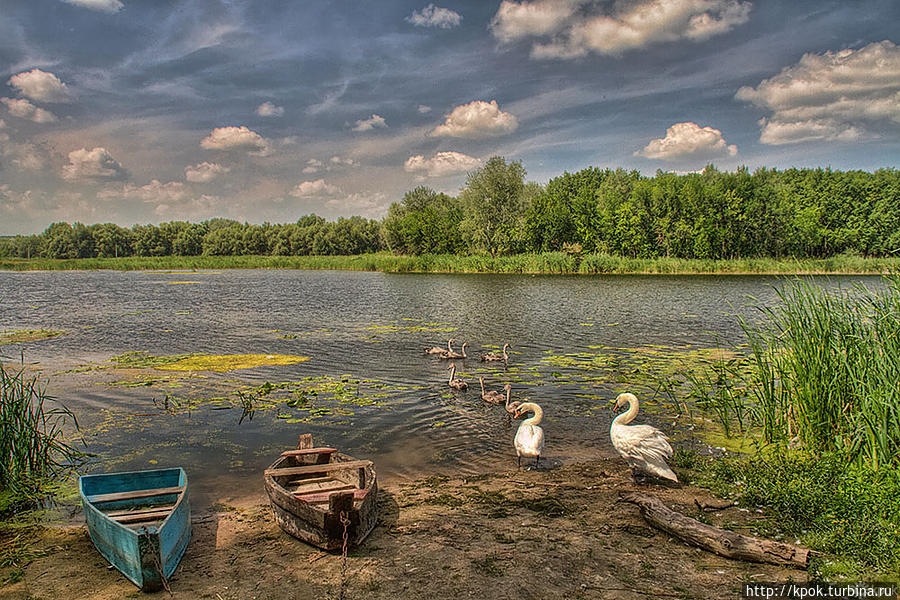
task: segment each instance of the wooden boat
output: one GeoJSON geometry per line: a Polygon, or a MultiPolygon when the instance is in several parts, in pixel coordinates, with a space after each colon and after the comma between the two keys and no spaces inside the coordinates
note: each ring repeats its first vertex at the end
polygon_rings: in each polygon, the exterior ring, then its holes
{"type": "Polygon", "coordinates": [[[151,470],[80,476],[79,487],[85,518],[90,536],[97,550],[123,574],[145,592],[156,591],[164,587],[176,568],[187,546],[191,532],[191,525],[187,475],[182,468],[151,470]]]}
{"type": "Polygon", "coordinates": [[[342,549],[344,526],[341,520],[342,513],[350,520],[347,529],[348,546],[359,545],[377,524],[376,494],[378,490],[373,462],[366,460],[357,460],[329,447],[315,447],[310,433],[300,437],[297,450],[284,451],[264,473],[265,486],[278,524],[284,531],[297,538],[327,550],[342,549]]]}

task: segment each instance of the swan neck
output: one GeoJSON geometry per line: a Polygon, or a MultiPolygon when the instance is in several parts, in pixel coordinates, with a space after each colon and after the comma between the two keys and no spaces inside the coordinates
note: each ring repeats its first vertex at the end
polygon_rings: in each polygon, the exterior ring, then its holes
{"type": "MultiPolygon", "coordinates": [[[[534,414],[531,418],[527,419],[522,422],[522,426],[527,425],[538,425],[541,421],[543,416],[543,412],[540,406],[536,404],[531,403],[527,405],[527,409],[533,410],[534,414]]],[[[521,410],[524,405],[520,405],[519,410],[521,410]]]]}
{"type": "Polygon", "coordinates": [[[485,378],[481,377],[479,379],[481,385],[481,389],[482,395],[483,397],[485,394],[484,379],[485,378]]]}
{"type": "Polygon", "coordinates": [[[631,422],[636,416],[639,410],[639,401],[636,399],[629,399],[629,407],[627,411],[614,419],[613,424],[625,425],[631,422]]]}
{"type": "Polygon", "coordinates": [[[456,368],[455,365],[452,365],[451,367],[451,371],[449,379],[450,382],[452,382],[454,377],[456,368]]]}

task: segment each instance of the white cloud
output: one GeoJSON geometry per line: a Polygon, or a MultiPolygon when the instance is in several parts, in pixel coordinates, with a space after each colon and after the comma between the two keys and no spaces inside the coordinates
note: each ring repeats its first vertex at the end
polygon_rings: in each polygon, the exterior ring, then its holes
{"type": "Polygon", "coordinates": [[[351,130],[358,132],[363,132],[372,130],[376,128],[386,128],[387,126],[385,119],[377,114],[373,114],[370,118],[362,120],[357,120],[355,125],[351,130]]]}
{"type": "Polygon", "coordinates": [[[205,183],[212,181],[222,174],[229,172],[230,169],[216,163],[203,162],[194,166],[189,166],[185,167],[185,177],[188,182],[205,183]]]}
{"type": "Polygon", "coordinates": [[[507,43],[529,38],[542,38],[546,41],[533,43],[531,57],[564,59],[584,56],[591,52],[613,55],[652,44],[685,39],[699,41],[728,32],[736,26],[747,22],[752,3],[742,0],[655,0],[621,1],[613,3],[609,11],[607,5],[587,0],[504,0],[491,22],[491,31],[500,42],[507,43]]]}
{"type": "Polygon", "coordinates": [[[294,189],[290,191],[290,196],[301,198],[319,198],[333,196],[340,193],[340,189],[333,185],[329,184],[323,179],[319,179],[314,181],[304,181],[297,185],[294,189]]]}
{"type": "Polygon", "coordinates": [[[66,102],[70,99],[67,87],[56,75],[36,68],[29,71],[19,73],[10,77],[7,83],[18,90],[21,94],[33,100],[41,102],[66,102]]]}
{"type": "Polygon", "coordinates": [[[245,126],[230,126],[216,128],[205,138],[201,141],[200,146],[205,149],[222,150],[254,150],[253,155],[267,155],[270,151],[269,141],[245,126]]]}
{"type": "Polygon", "coordinates": [[[467,171],[475,168],[482,164],[480,160],[471,156],[457,152],[437,152],[433,157],[427,159],[422,155],[411,156],[405,163],[404,167],[406,171],[416,173],[423,173],[429,177],[440,177],[467,171]]]}
{"type": "Polygon", "coordinates": [[[848,49],[837,52],[804,55],[797,64],[786,67],[778,75],[764,80],[756,87],[741,87],[735,98],[772,112],[770,117],[761,120],[762,131],[760,141],[766,144],[776,145],[817,140],[852,140],[880,135],[900,124],[900,48],[888,40],[870,44],[859,50],[848,49]]]}
{"type": "Polygon", "coordinates": [[[111,156],[104,147],[96,147],[89,151],[85,147],[68,153],[69,164],[62,166],[62,178],[71,181],[96,180],[111,180],[124,179],[127,174],[122,165],[111,156]]]}
{"type": "Polygon", "coordinates": [[[342,166],[353,166],[357,163],[351,158],[347,158],[335,155],[330,158],[329,161],[330,165],[335,167],[342,166]]]}
{"type": "Polygon", "coordinates": [[[430,135],[476,139],[511,133],[517,129],[518,122],[515,116],[500,109],[495,99],[489,103],[484,101],[473,101],[467,104],[455,107],[446,118],[444,123],[433,130],[430,135]]]}
{"type": "Polygon", "coordinates": [[[387,195],[381,192],[360,192],[350,194],[342,198],[335,198],[327,201],[325,205],[343,214],[357,215],[369,218],[380,218],[387,212],[387,195]]]}
{"type": "Polygon", "coordinates": [[[66,3],[96,11],[113,14],[119,11],[124,7],[123,3],[118,0],[62,0],[66,3]]]}
{"type": "Polygon", "coordinates": [[[281,117],[284,113],[284,108],[280,106],[277,106],[271,102],[267,101],[258,106],[256,111],[257,115],[264,117],[281,117]]]}
{"type": "Polygon", "coordinates": [[[310,174],[315,173],[322,169],[324,165],[320,160],[314,159],[309,159],[307,162],[307,166],[302,169],[302,173],[306,174],[310,174]]]}
{"type": "Polygon", "coordinates": [[[417,109],[418,113],[421,114],[425,114],[429,113],[432,109],[430,106],[424,105],[419,105],[417,109]]]}
{"type": "Polygon", "coordinates": [[[52,113],[41,108],[35,106],[26,99],[15,99],[3,97],[5,98],[0,98],[0,102],[6,105],[11,115],[38,123],[48,123],[57,121],[56,116],[52,113]]]}
{"type": "Polygon", "coordinates": [[[120,188],[102,190],[96,194],[98,199],[112,199],[116,198],[127,199],[135,199],[152,204],[175,203],[180,203],[188,197],[188,193],[183,183],[174,181],[163,183],[155,179],[143,186],[135,186],[127,183],[120,188]]]}
{"type": "Polygon", "coordinates": [[[710,127],[702,127],[692,122],[676,123],[667,129],[666,137],[650,141],[648,145],[639,151],[635,152],[635,156],[641,156],[652,159],[667,160],[675,160],[685,158],[709,158],[723,155],[734,156],[738,153],[736,145],[727,145],[720,130],[710,127]]]}
{"type": "Polygon", "coordinates": [[[429,4],[420,11],[415,11],[406,20],[414,25],[422,27],[436,27],[444,29],[449,29],[459,25],[462,19],[460,14],[452,10],[446,8],[438,7],[433,4],[429,4]]]}

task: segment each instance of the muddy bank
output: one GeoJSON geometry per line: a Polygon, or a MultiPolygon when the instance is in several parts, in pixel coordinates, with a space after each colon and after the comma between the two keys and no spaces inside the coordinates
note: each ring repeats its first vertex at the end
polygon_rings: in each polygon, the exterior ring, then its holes
{"type": "MultiPolygon", "coordinates": [[[[668,506],[697,517],[694,501],[716,502],[704,489],[633,485],[618,460],[602,460],[539,471],[511,471],[458,479],[434,477],[407,483],[387,483],[380,492],[380,524],[362,547],[351,552],[347,565],[347,598],[490,598],[519,600],[553,598],[738,598],[740,581],[806,580],[806,572],[724,559],[690,547],[649,527],[633,505],[617,502],[620,490],[639,489],[657,494],[668,506]]],[[[240,599],[337,598],[341,567],[341,556],[323,553],[284,534],[274,522],[264,497],[229,497],[216,504],[213,511],[195,514],[193,538],[181,565],[170,582],[174,598],[240,599]]],[[[47,529],[40,546],[49,553],[28,566],[23,580],[0,590],[3,599],[53,599],[142,597],[140,592],[96,553],[83,526],[47,529]]],[[[759,515],[732,508],[704,515],[704,519],[748,534],[759,515]]]]}

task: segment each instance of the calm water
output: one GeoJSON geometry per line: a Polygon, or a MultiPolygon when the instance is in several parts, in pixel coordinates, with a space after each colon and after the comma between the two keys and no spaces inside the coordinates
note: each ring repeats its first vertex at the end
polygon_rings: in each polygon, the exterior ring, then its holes
{"type": "MultiPolygon", "coordinates": [[[[24,349],[25,362],[42,372],[49,390],[77,414],[90,450],[99,454],[94,469],[113,470],[171,465],[185,465],[202,499],[262,491],[261,471],[279,451],[296,443],[297,434],[309,431],[319,440],[376,461],[381,476],[410,478],[425,472],[468,472],[514,465],[513,430],[507,426],[502,408],[484,405],[479,396],[477,375],[484,375],[493,390],[512,380],[515,398],[528,397],[545,408],[546,455],[551,465],[610,453],[607,430],[613,414],[603,406],[620,391],[635,388],[614,377],[551,361],[555,355],[574,354],[574,362],[617,354],[608,348],[708,347],[741,340],[735,313],[754,316],[749,297],[770,304],[783,280],[771,277],[707,277],[619,276],[611,277],[402,275],[346,272],[232,270],[219,272],[0,272],[0,329],[60,328],[68,335],[42,341],[0,347],[4,360],[17,359],[24,349]],[[352,414],[327,414],[308,423],[286,423],[289,408],[257,412],[252,421],[239,422],[241,409],[215,410],[204,404],[188,413],[168,414],[157,405],[166,394],[203,397],[212,388],[232,397],[235,386],[291,381],[322,375],[377,380],[392,386],[380,406],[352,406],[352,414]],[[312,360],[291,366],[264,367],[221,374],[198,374],[178,388],[110,386],[110,370],[64,373],[130,351],[145,351],[152,355],[276,353],[307,355],[312,360]],[[449,336],[468,342],[470,355],[509,342],[514,346],[509,368],[473,359],[456,362],[471,385],[469,393],[451,393],[446,384],[448,362],[423,355],[423,346],[444,345],[449,336]],[[454,332],[418,331],[414,328],[454,328],[454,332]]],[[[821,279],[827,285],[877,282],[876,278],[821,279]]]]}

